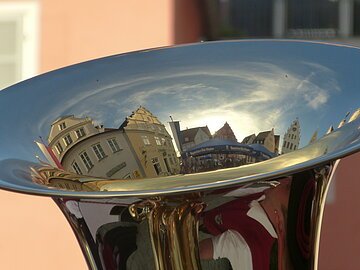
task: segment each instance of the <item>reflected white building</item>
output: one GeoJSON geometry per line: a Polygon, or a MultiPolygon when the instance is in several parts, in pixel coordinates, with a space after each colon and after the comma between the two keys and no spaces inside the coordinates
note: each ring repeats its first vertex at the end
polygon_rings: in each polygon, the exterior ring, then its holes
{"type": "Polygon", "coordinates": [[[283,142],[282,150],[282,154],[285,154],[293,151],[299,148],[300,140],[300,132],[301,134],[300,124],[298,119],[295,119],[290,126],[287,131],[284,135],[283,142]]]}
{"type": "Polygon", "coordinates": [[[106,178],[115,178],[119,179],[134,178],[138,178],[145,175],[138,160],[123,131],[119,129],[105,129],[100,126],[95,126],[93,122],[90,118],[77,118],[72,115],[62,117],[53,122],[48,140],[51,148],[61,163],[65,170],[80,174],[106,178]]]}

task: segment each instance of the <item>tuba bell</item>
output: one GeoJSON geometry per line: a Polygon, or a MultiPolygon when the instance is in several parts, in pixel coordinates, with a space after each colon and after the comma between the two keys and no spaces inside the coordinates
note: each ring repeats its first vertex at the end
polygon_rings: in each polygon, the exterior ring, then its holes
{"type": "MultiPolygon", "coordinates": [[[[360,69],[360,50],[356,47],[315,42],[274,40],[245,40],[241,41],[212,42],[148,50],[102,58],[57,70],[14,85],[0,92],[1,124],[7,127],[0,135],[0,188],[11,191],[52,197],[72,227],[90,270],[130,270],[147,269],[161,270],[240,269],[317,270],[318,266],[321,231],[325,204],[332,179],[348,181],[337,174],[339,166],[347,160],[358,160],[360,147],[360,77],[352,72],[360,69]]],[[[360,174],[354,167],[353,178],[359,178],[360,174]]]]}

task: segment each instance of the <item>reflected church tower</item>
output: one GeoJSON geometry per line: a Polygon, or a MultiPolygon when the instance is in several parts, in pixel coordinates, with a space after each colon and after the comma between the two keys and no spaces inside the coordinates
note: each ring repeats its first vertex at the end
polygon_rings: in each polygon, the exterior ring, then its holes
{"type": "Polygon", "coordinates": [[[297,149],[298,149],[300,142],[300,132],[301,132],[300,128],[300,124],[298,118],[296,118],[292,123],[290,127],[289,127],[287,131],[284,135],[283,141],[282,154],[285,154],[293,151],[297,149]]]}

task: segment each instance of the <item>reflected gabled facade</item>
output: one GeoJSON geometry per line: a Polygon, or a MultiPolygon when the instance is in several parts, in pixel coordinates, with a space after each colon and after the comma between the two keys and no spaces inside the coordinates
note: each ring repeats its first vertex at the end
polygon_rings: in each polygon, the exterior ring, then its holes
{"type": "Polygon", "coordinates": [[[123,129],[126,136],[143,170],[146,177],[154,177],[170,175],[179,173],[180,169],[175,150],[173,145],[171,136],[167,131],[164,125],[148,110],[141,106],[129,116],[121,126],[120,129],[123,129]]]}
{"type": "Polygon", "coordinates": [[[282,150],[282,154],[285,154],[294,151],[299,148],[300,140],[300,132],[301,132],[300,128],[300,124],[299,119],[295,119],[290,126],[287,131],[284,135],[283,142],[282,150]]]}
{"type": "Polygon", "coordinates": [[[235,135],[232,129],[228,123],[226,121],[224,125],[224,126],[217,131],[215,133],[213,136],[214,139],[223,139],[232,141],[237,142],[236,136],[235,135]]]}
{"type": "Polygon", "coordinates": [[[266,149],[272,153],[277,154],[278,154],[280,136],[275,134],[275,133],[274,129],[270,129],[272,130],[259,132],[257,135],[253,134],[246,136],[242,141],[243,144],[251,145],[254,144],[259,145],[263,145],[266,149]]]}
{"type": "Polygon", "coordinates": [[[182,150],[185,151],[199,144],[209,140],[212,138],[209,128],[206,126],[202,126],[204,127],[198,127],[187,129],[180,131],[180,136],[182,140],[181,142],[182,150]]]}

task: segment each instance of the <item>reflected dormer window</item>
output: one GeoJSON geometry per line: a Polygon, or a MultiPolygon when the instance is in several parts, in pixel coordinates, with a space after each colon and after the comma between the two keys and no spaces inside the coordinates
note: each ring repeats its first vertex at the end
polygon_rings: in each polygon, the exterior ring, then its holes
{"type": "Polygon", "coordinates": [[[76,135],[78,139],[85,136],[86,135],[84,129],[85,128],[79,128],[79,129],[75,131],[76,135]]]}
{"type": "Polygon", "coordinates": [[[162,145],[160,139],[161,138],[154,136],[156,137],[154,137],[157,145],[160,146],[162,145]]]}
{"type": "Polygon", "coordinates": [[[60,131],[65,129],[66,127],[66,126],[65,122],[61,122],[63,123],[59,124],[59,129],[60,131]]]}
{"type": "Polygon", "coordinates": [[[148,138],[148,136],[141,136],[143,141],[144,145],[150,145],[151,144],[148,138]]]}
{"type": "Polygon", "coordinates": [[[65,143],[66,146],[69,146],[73,141],[70,135],[71,134],[67,134],[63,139],[65,143]]]}

